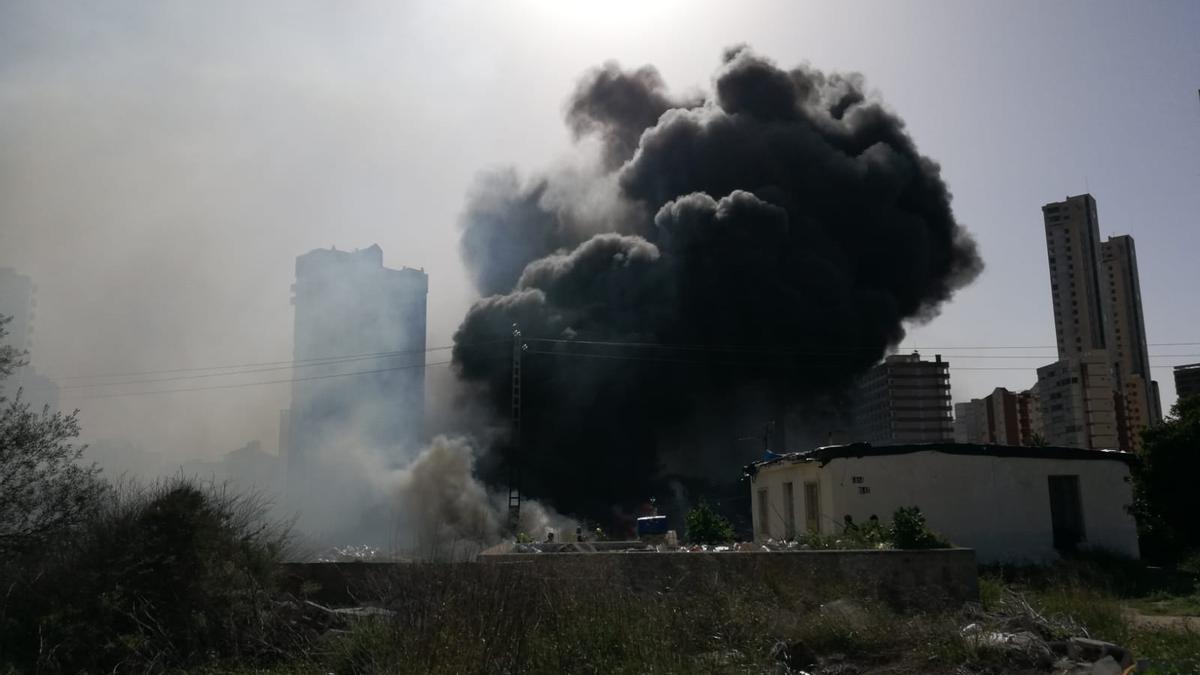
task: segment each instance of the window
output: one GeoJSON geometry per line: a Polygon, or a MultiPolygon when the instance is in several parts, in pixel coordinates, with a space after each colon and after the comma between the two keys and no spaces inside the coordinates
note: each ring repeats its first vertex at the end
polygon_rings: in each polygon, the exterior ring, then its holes
{"type": "Polygon", "coordinates": [[[869,486],[860,486],[858,489],[858,493],[861,495],[870,494],[871,491],[869,486]]]}
{"type": "Polygon", "coordinates": [[[855,484],[860,484],[864,483],[864,477],[862,476],[852,476],[852,483],[855,484]]]}

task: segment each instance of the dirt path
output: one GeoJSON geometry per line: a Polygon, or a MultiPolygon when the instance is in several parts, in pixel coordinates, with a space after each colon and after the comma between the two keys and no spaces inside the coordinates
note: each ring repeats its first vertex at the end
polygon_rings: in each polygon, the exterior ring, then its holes
{"type": "Polygon", "coordinates": [[[1123,611],[1128,619],[1137,626],[1147,628],[1169,629],[1183,631],[1190,631],[1200,634],[1200,617],[1194,616],[1182,616],[1147,614],[1133,608],[1126,607],[1123,611]]]}

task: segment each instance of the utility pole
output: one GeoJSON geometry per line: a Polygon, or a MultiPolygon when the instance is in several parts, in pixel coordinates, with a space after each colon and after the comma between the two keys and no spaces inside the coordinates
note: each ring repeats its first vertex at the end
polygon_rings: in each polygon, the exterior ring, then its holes
{"type": "Polygon", "coordinates": [[[774,434],[775,426],[775,421],[771,420],[766,423],[764,427],[763,440],[764,456],[771,454],[771,439],[774,434]]]}
{"type": "Polygon", "coordinates": [[[521,420],[522,353],[527,347],[522,341],[518,325],[513,323],[512,362],[511,419],[512,434],[509,461],[508,529],[514,536],[518,533],[521,498],[520,480],[521,476],[521,468],[520,464],[522,447],[521,420]]]}

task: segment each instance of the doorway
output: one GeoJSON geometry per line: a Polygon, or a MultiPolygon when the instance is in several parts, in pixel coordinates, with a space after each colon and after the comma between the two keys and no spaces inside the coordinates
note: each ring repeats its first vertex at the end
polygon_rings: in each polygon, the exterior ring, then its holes
{"type": "Polygon", "coordinates": [[[805,482],[804,487],[805,523],[807,531],[811,533],[819,533],[820,516],[819,497],[819,486],[817,482],[805,482]]]}
{"type": "Polygon", "coordinates": [[[795,539],[796,534],[794,488],[793,482],[787,482],[783,484],[784,499],[785,539],[790,540],[795,539]]]}
{"type": "Polygon", "coordinates": [[[1079,543],[1086,541],[1078,475],[1053,475],[1048,477],[1051,516],[1054,548],[1061,550],[1074,550],[1079,543]]]}

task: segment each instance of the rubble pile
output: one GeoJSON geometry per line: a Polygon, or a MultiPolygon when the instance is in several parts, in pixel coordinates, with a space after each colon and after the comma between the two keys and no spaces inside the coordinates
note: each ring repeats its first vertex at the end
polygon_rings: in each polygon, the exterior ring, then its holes
{"type": "Polygon", "coordinates": [[[1093,639],[1086,628],[1070,617],[1044,614],[1037,611],[1018,593],[1007,592],[990,612],[975,604],[967,605],[966,614],[970,622],[962,627],[961,634],[982,661],[1000,661],[1005,668],[1058,675],[1121,675],[1138,671],[1135,659],[1130,651],[1116,644],[1093,639]]]}

